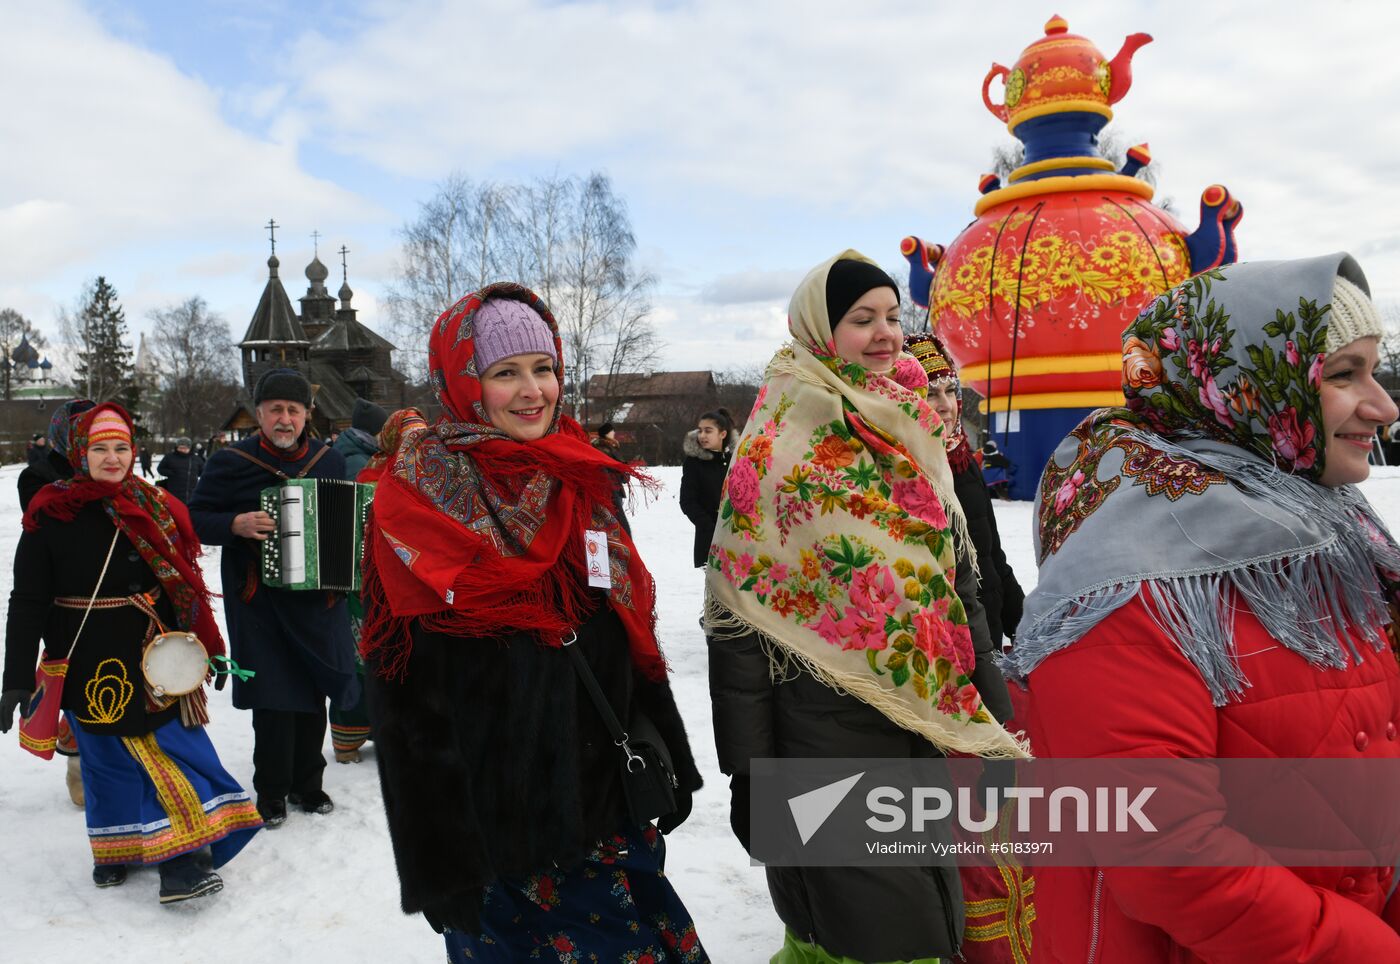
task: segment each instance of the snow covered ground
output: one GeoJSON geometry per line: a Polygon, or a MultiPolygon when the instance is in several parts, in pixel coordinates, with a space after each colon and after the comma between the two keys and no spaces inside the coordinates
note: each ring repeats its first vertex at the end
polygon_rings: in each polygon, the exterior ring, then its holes
{"type": "MultiPolygon", "coordinates": [[[[442,941],[417,917],[404,917],[398,908],[397,885],[370,746],[361,765],[328,765],[325,786],[338,805],[333,815],[316,817],[294,812],[280,829],[262,832],[222,872],[227,888],[215,897],[169,908],[157,905],[155,871],[135,872],[123,887],[98,891],[89,880],[91,866],[82,813],[67,800],[61,759],[46,763],[20,750],[12,730],[0,743],[0,961],[100,961],[104,964],[163,962],[257,962],[280,958],[313,962],[409,962],[442,960],[442,941]]],[[[781,926],[768,902],[762,870],[753,868],[728,829],[728,782],[718,771],[713,745],[704,643],[698,624],[703,579],[690,565],[693,530],[678,507],[679,468],[655,469],[665,487],[660,497],[635,512],[633,531],[658,584],[661,639],[674,670],[674,685],[707,786],[697,795],[691,819],[668,839],[670,877],[697,921],[701,938],[715,961],[730,964],[766,961],[781,941],[781,926]]],[[[252,735],[249,715],[232,709],[228,691],[211,694],[211,736],[227,768],[247,786],[251,784],[252,735]]],[[[1028,591],[1036,580],[1031,544],[1032,507],[1027,503],[997,503],[997,519],[1009,560],[1028,591]]],[[[0,468],[0,560],[11,560],[20,529],[15,483],[19,467],[0,468]]],[[[1400,532],[1400,468],[1378,469],[1363,489],[1394,530],[1400,532]]],[[[0,601],[8,600],[9,566],[0,563],[0,601]]],[[[217,587],[218,557],[215,549],[203,561],[217,587]]]]}

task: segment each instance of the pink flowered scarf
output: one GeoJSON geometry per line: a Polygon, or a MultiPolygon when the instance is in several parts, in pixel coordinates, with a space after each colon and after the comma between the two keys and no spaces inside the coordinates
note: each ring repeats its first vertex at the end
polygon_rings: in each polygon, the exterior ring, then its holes
{"type": "MultiPolygon", "coordinates": [[[[939,420],[924,398],[889,377],[846,362],[836,354],[825,306],[826,277],[835,257],[812,271],[795,293],[788,315],[793,344],[775,356],[731,463],[707,571],[709,633],[716,640],[756,632],[770,644],[777,663],[794,663],[823,681],[870,704],[894,722],[925,737],[939,749],[991,757],[1025,756],[1026,748],[988,713],[970,679],[975,660],[966,615],[954,589],[954,532],[965,534],[965,523],[956,502],[939,420]]],[[[864,258],[848,251],[839,258],[864,258]]]]}
{"type": "Polygon", "coordinates": [[[1185,281],[1149,304],[1123,335],[1123,381],[1127,407],[1094,411],[1061,442],[1040,479],[1036,549],[1040,568],[1037,588],[1029,595],[1007,671],[1024,678],[1048,656],[1072,645],[1113,611],[1144,593],[1185,656],[1197,667],[1217,706],[1240,697],[1250,683],[1234,649],[1233,611],[1243,601],[1277,641],[1321,669],[1344,667],[1367,657],[1356,636],[1383,652],[1392,602],[1400,602],[1400,549],[1356,487],[1319,485],[1326,452],[1320,393],[1333,289],[1339,275],[1367,290],[1364,276],[1352,257],[1340,253],[1306,260],[1239,263],[1185,281]]]}

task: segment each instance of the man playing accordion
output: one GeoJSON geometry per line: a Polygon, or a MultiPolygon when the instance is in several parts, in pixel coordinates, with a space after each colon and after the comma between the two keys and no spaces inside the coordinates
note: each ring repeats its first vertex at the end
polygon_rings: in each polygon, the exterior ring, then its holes
{"type": "Polygon", "coordinates": [[[189,505],[197,533],[204,543],[223,546],[221,571],[228,632],[234,660],[257,675],[233,682],[234,707],[252,710],[255,741],[253,782],[259,811],[269,828],[284,821],[288,801],[311,813],[329,813],[334,803],[322,788],[328,697],[339,707],[353,707],[360,692],[345,595],[336,591],[279,589],[264,585],[260,577],[261,543],[276,535],[276,521],[259,507],[262,491],[290,478],[344,479],[343,455],[305,433],[312,388],[303,374],[287,368],[264,372],[253,391],[258,433],[212,454],[189,505]]]}

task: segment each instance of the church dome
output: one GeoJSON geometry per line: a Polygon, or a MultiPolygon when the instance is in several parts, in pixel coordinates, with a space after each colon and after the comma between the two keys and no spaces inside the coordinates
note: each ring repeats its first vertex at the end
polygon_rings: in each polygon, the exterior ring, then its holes
{"type": "Polygon", "coordinates": [[[313,286],[323,286],[329,275],[327,267],[319,260],[319,257],[313,257],[312,262],[305,268],[305,274],[307,278],[313,286]]]}

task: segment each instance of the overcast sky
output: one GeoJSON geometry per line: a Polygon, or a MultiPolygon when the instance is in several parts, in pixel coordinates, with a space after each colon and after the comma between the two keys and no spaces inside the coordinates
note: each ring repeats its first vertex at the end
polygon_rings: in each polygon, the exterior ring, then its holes
{"type": "Polygon", "coordinates": [[[293,299],[303,294],[314,229],[338,288],[337,249],[344,243],[362,320],[381,322],[377,299],[394,276],[398,230],[449,171],[480,179],[522,180],[541,173],[607,172],[631,210],[642,265],[656,274],[655,311],[671,369],[762,363],[784,337],[786,297],[808,267],[848,246],[894,267],[904,234],[949,242],[968,221],[993,146],[1011,138],[981,104],[980,83],[993,60],[1010,66],[1057,11],[1111,58],[1129,32],[1155,36],[1134,58],[1134,84],[1113,121],[1131,143],[1150,141],[1161,187],[1193,230],[1199,193],[1212,182],[1226,183],[1247,208],[1238,235],[1243,258],[1304,256],[1345,248],[1358,256],[1380,298],[1400,298],[1400,55],[1400,4],[1351,2],[1077,3],[1060,5],[932,0],[635,2],[327,0],[0,1],[0,305],[18,308],[45,330],[93,275],[115,283],[137,332],[151,309],[200,294],[242,335],[266,279],[266,220],[277,218],[284,281],[293,299]]]}

